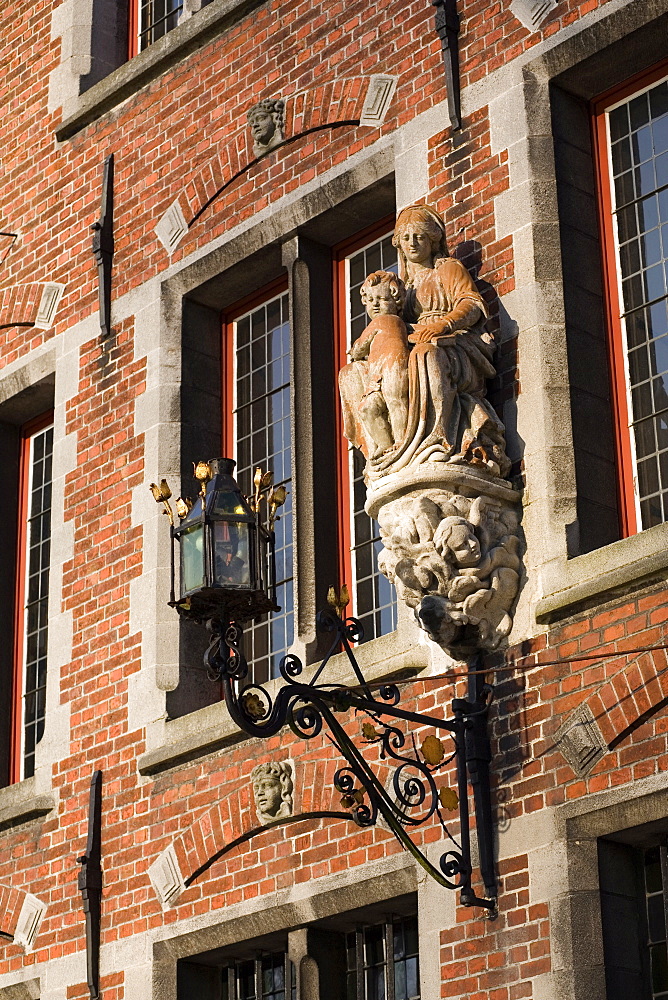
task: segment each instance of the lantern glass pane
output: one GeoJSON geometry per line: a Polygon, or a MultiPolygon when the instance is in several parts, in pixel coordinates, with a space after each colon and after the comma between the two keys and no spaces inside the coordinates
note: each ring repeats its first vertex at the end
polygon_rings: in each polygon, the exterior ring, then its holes
{"type": "Polygon", "coordinates": [[[243,523],[214,522],[214,578],[216,585],[224,587],[251,588],[250,545],[250,533],[248,523],[243,523]]]}
{"type": "Polygon", "coordinates": [[[219,490],[215,494],[211,514],[216,515],[228,515],[232,514],[241,515],[248,515],[250,511],[243,498],[239,492],[219,490]]]}
{"type": "Polygon", "coordinates": [[[203,532],[201,522],[184,531],[181,535],[180,541],[181,563],[181,585],[182,595],[204,586],[203,532]]]}

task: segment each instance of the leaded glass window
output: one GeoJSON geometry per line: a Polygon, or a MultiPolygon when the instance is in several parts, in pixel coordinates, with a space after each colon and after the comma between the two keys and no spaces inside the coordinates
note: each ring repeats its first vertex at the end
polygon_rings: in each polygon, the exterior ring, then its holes
{"type": "MultiPolygon", "coordinates": [[[[397,625],[397,605],[395,589],[378,569],[378,555],[382,547],[377,523],[365,513],[366,489],[363,478],[365,460],[358,450],[348,446],[348,466],[351,485],[350,543],[353,613],[363,624],[365,641],[393,631],[397,625]]],[[[357,340],[369,321],[360,297],[360,289],[367,275],[379,269],[398,273],[396,249],[392,246],[392,235],[388,234],[346,257],[347,349],[357,340]]]]}
{"type": "Polygon", "coordinates": [[[285,953],[280,952],[270,954],[258,955],[255,959],[232,963],[222,970],[222,1000],[296,1000],[296,975],[294,966],[285,953]]]}
{"type": "Polygon", "coordinates": [[[347,971],[347,989],[346,1000],[420,1000],[417,917],[411,917],[360,927],[346,936],[347,971]]]}
{"type": "Polygon", "coordinates": [[[275,526],[277,602],[281,610],[252,624],[244,632],[245,653],[257,684],[277,674],[280,661],[293,641],[293,580],[291,427],[290,406],[290,333],[287,294],[282,294],[237,318],[233,325],[234,352],[233,433],[237,465],[235,475],[243,492],[249,497],[253,492],[253,478],[256,467],[272,472],[274,486],[283,485],[289,491],[275,526]]]}
{"type": "Polygon", "coordinates": [[[43,736],[45,720],[47,660],[48,606],[51,514],[53,429],[52,425],[23,436],[25,533],[22,557],[23,572],[21,584],[22,602],[20,627],[22,639],[21,664],[21,702],[23,743],[21,777],[26,778],[32,776],[35,770],[35,748],[43,736]]]}
{"type": "Polygon", "coordinates": [[[644,887],[647,922],[647,943],[650,961],[651,993],[652,1000],[668,1000],[668,957],[666,939],[666,915],[668,887],[668,858],[665,844],[645,850],[644,859],[644,887]]]}
{"type": "Polygon", "coordinates": [[[643,529],[668,520],[668,78],[607,109],[612,210],[614,220],[620,312],[628,394],[628,415],[633,464],[637,523],[643,529]]]}
{"type": "Polygon", "coordinates": [[[183,0],[139,0],[139,47],[140,51],[163,36],[178,25],[180,15],[183,8],[183,0]]]}

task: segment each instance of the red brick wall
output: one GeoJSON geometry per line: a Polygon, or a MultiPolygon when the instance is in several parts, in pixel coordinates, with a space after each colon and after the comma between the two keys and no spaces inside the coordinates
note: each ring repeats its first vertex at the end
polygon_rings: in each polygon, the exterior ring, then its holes
{"type": "MultiPolygon", "coordinates": [[[[381,72],[400,75],[398,90],[381,131],[353,127],[308,138],[262,160],[227,190],[196,223],[172,259],[177,261],[443,99],[446,91],[439,43],[432,30],[433,8],[423,0],[372,8],[358,0],[335,4],[289,2],[276,9],[262,8],[62,145],[53,140],[60,113],[47,112],[48,76],[58,65],[61,43],[49,40],[52,5],[23,0],[3,16],[0,55],[5,158],[0,229],[21,233],[0,270],[1,286],[55,280],[68,285],[54,330],[0,329],[0,366],[8,365],[97,309],[97,281],[89,227],[99,214],[102,160],[110,151],[116,154],[116,246],[114,296],[122,295],[160,273],[170,263],[153,230],[164,210],[228,139],[259,95],[296,93],[328,80],[381,72]]],[[[127,703],[140,662],[141,635],[130,633],[129,583],[142,572],[142,532],[130,519],[132,490],[144,481],[144,440],[133,435],[136,400],[145,390],[145,359],[134,357],[134,323],[125,321],[105,349],[94,339],[81,348],[78,393],[67,406],[67,432],[77,436],[77,470],[67,478],[65,504],[74,526],[74,558],[64,569],[62,610],[74,615],[72,660],[62,670],[61,700],[71,708],[70,747],[52,775],[60,806],[52,817],[0,835],[0,884],[38,894],[49,906],[33,956],[0,939],[0,966],[4,972],[84,950],[84,926],[75,863],[85,844],[89,779],[94,767],[104,770],[103,939],[105,943],[399,852],[385,830],[358,831],[339,820],[264,832],[195,882],[175,909],[162,913],[145,873],[159,853],[219,800],[221,784],[244,786],[255,762],[278,754],[326,764],[328,789],[336,766],[325,739],[301,744],[285,734],[264,745],[246,743],[145,782],[138,780],[137,758],[145,750],[144,733],[129,731],[127,703]]],[[[624,651],[666,641],[665,591],[660,589],[593,616],[586,614],[507,656],[521,657],[513,670],[498,675],[492,730],[498,804],[511,818],[668,769],[666,713],[651,711],[666,694],[663,655],[627,657],[624,651]],[[647,716],[582,781],[552,744],[562,718],[583,702],[589,704],[611,744],[643,714],[647,716]],[[610,643],[610,658],[569,663],[568,656],[584,655],[610,643]]],[[[531,903],[523,857],[501,862],[501,915],[494,924],[464,910],[442,940],[444,995],[503,1000],[532,996],[529,978],[549,969],[547,913],[531,903]]],[[[429,143],[430,200],[445,214],[452,250],[465,240],[483,245],[480,279],[494,316],[497,296],[515,287],[511,240],[496,240],[491,198],[508,187],[507,154],[491,155],[486,108],[466,118],[460,137],[441,131],[429,143]]],[[[507,3],[462,2],[462,83],[472,83],[598,5],[564,1],[543,32],[530,35],[514,18],[507,3]]],[[[421,711],[445,711],[453,695],[452,683],[425,681],[406,688],[405,704],[421,711]]],[[[497,401],[512,399],[517,368],[511,344],[501,357],[497,401]]],[[[105,1000],[122,1000],[122,974],[103,980],[105,1000]]],[[[416,834],[418,844],[435,841],[440,832],[434,823],[416,834]]],[[[69,989],[70,1000],[87,995],[84,985],[69,989]]]]}

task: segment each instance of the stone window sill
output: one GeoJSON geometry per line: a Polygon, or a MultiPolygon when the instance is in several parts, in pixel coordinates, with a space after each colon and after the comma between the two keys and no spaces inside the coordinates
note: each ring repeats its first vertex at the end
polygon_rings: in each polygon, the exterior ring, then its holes
{"type": "Polygon", "coordinates": [[[267,0],[216,0],[196,13],[79,96],[76,100],[74,109],[55,131],[58,141],[69,139],[83,128],[123,102],[177,63],[240,20],[267,0]]]}
{"type": "Polygon", "coordinates": [[[665,580],[668,573],[668,524],[661,524],[628,538],[623,539],[560,564],[554,583],[536,607],[536,620],[540,623],[551,623],[580,612],[611,599],[631,593],[656,581],[665,580]]]}
{"type": "MultiPolygon", "coordinates": [[[[147,752],[140,758],[138,766],[141,775],[152,775],[189,762],[240,742],[248,738],[231,719],[222,701],[177,719],[158,723],[162,728],[160,744],[147,752]]],[[[398,631],[363,644],[356,649],[356,658],[366,678],[370,682],[419,674],[430,666],[430,654],[426,645],[418,645],[408,640],[398,631]]],[[[332,657],[327,670],[328,678],[340,683],[356,683],[346,655],[342,653],[332,657]]],[[[265,686],[273,697],[283,681],[279,679],[274,679],[265,686]]],[[[303,676],[306,682],[314,674],[318,664],[305,668],[303,676]]]]}
{"type": "Polygon", "coordinates": [[[0,830],[4,830],[30,821],[46,815],[55,808],[55,801],[52,796],[36,794],[34,778],[28,778],[16,784],[0,789],[0,830]]]}

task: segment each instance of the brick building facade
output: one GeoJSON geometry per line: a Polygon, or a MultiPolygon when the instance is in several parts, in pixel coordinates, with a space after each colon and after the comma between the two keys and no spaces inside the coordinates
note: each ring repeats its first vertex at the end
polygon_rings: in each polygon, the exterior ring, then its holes
{"type": "MultiPolygon", "coordinates": [[[[106,1000],[344,1000],[437,1000],[658,1000],[667,996],[668,676],[666,411],[668,319],[668,0],[458,1],[462,128],[450,125],[443,55],[430,4],[408,0],[403,6],[221,0],[135,4],[114,0],[64,0],[58,5],[21,1],[2,13],[4,163],[0,215],[0,454],[5,478],[4,619],[0,658],[0,1000],[79,1000],[88,997],[85,915],[77,878],[86,844],[91,776],[102,771],[100,996],[106,1000]],[[255,677],[277,687],[277,660],[289,649],[311,667],[326,649],[314,621],[331,585],[347,580],[367,635],[357,655],[368,679],[401,679],[402,706],[440,716],[466,691],[466,669],[427,638],[376,571],[372,526],[362,518],[340,426],[335,377],[356,328],[360,274],[396,265],[390,238],[397,210],[416,201],[433,205],[444,216],[450,251],[467,265],[488,305],[498,347],[489,396],[506,426],[512,483],[522,499],[522,579],[507,648],[487,654],[499,913],[489,921],[425,874],[382,824],[367,830],[323,814],[340,808],[332,780],[342,762],[324,734],[304,742],[287,730],[268,740],[248,739],[233,722],[201,665],[207,634],[169,609],[169,533],[147,487],[164,477],[192,496],[191,461],[234,453],[245,489],[258,460],[290,488],[279,531],[281,615],[249,631],[255,677]],[[110,331],[102,331],[91,227],[101,214],[104,161],[113,157],[113,258],[110,331]],[[257,818],[251,771],[267,762],[290,762],[290,821],[265,830],[257,818]],[[282,100],[279,144],[258,144],[249,127],[248,109],[271,97],[282,100]]],[[[413,835],[432,862],[442,854],[442,830],[434,817],[413,835]]],[[[332,661],[339,680],[351,681],[343,653],[332,661]]],[[[361,722],[351,713],[346,730],[358,736],[361,722]]]]}

